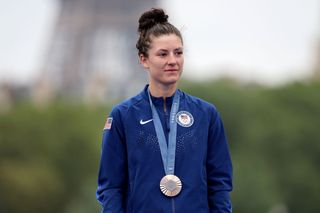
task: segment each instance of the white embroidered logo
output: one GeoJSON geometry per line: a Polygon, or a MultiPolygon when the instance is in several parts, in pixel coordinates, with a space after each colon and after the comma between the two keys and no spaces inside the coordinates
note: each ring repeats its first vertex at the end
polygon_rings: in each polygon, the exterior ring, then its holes
{"type": "Polygon", "coordinates": [[[150,119],[145,121],[144,122],[141,118],[140,123],[142,125],[146,124],[152,121],[154,119],[150,119]]]}

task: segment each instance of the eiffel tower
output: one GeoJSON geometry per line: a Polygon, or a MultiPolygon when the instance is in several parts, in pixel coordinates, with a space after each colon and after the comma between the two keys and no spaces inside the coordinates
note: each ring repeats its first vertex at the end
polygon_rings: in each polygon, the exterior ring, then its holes
{"type": "Polygon", "coordinates": [[[146,75],[138,62],[137,52],[135,48],[135,44],[138,37],[137,30],[139,16],[146,10],[157,6],[157,0],[146,1],[144,0],[59,0],[60,6],[60,13],[55,27],[53,36],[44,64],[42,76],[38,88],[41,95],[46,95],[44,91],[51,91],[54,95],[81,98],[85,97],[103,99],[127,96],[137,89],[137,83],[141,89],[141,83],[146,80],[146,75]]]}

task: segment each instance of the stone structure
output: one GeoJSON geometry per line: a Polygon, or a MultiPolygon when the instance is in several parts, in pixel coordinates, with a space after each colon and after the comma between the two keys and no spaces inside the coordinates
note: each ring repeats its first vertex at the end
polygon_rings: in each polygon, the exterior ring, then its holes
{"type": "Polygon", "coordinates": [[[139,91],[146,78],[146,74],[139,64],[135,44],[138,37],[137,31],[138,19],[141,13],[147,9],[157,6],[157,0],[148,1],[140,0],[60,0],[61,10],[55,28],[51,44],[44,62],[43,73],[41,79],[37,85],[38,94],[42,96],[47,96],[46,91],[59,96],[81,98],[85,98],[88,100],[102,100],[108,98],[116,98],[130,95],[138,90],[137,85],[139,85],[139,91]]]}

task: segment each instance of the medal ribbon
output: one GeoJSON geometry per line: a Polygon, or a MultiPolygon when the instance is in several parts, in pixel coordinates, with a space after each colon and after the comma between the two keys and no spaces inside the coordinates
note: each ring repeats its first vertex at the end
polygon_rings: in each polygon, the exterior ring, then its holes
{"type": "Polygon", "coordinates": [[[176,144],[177,127],[177,123],[175,120],[175,118],[179,108],[180,96],[179,90],[176,90],[171,108],[170,117],[170,128],[168,146],[166,140],[166,139],[162,125],[157,111],[156,108],[152,102],[152,101],[149,89],[148,92],[150,105],[152,112],[153,121],[160,148],[164,168],[166,175],[170,175],[169,174],[173,175],[174,173],[175,162],[176,144]]]}

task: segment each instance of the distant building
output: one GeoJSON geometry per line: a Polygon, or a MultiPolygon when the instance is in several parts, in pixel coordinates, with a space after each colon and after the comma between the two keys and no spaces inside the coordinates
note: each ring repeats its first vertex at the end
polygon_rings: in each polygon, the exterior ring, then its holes
{"type": "Polygon", "coordinates": [[[135,48],[135,44],[138,37],[137,31],[138,19],[141,13],[147,9],[157,6],[157,0],[148,1],[142,0],[60,0],[61,9],[60,14],[55,27],[53,37],[44,63],[42,76],[36,87],[36,93],[38,101],[47,97],[58,96],[81,98],[88,100],[102,100],[108,98],[116,98],[130,95],[140,89],[142,84],[146,79],[146,75],[138,62],[137,52],[135,48]]]}

